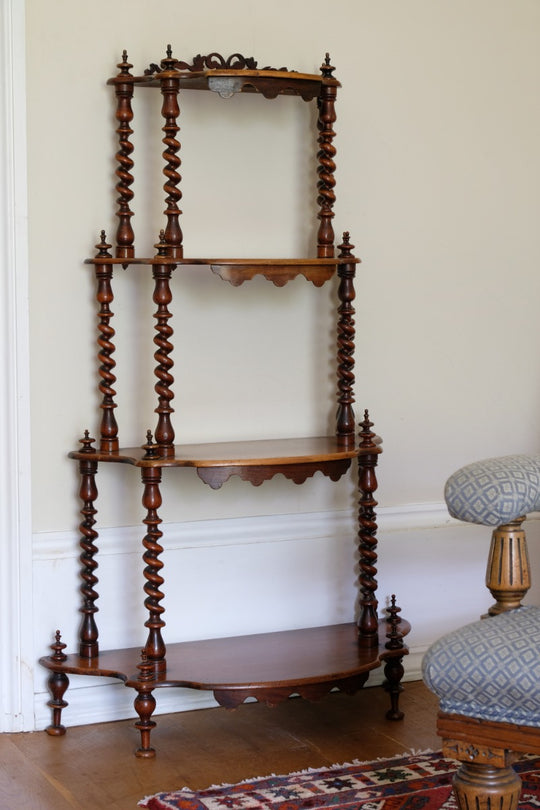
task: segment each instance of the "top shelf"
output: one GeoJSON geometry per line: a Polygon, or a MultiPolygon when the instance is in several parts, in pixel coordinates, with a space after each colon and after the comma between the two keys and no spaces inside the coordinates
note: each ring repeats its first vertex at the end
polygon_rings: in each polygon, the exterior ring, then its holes
{"type": "Polygon", "coordinates": [[[309,74],[292,71],[284,67],[277,69],[269,67],[258,69],[256,61],[251,57],[245,57],[240,54],[234,54],[226,59],[218,53],[213,53],[206,56],[198,55],[189,63],[173,58],[169,45],[166,57],[158,64],[153,63],[145,70],[143,75],[133,76],[130,72],[131,65],[127,60],[127,53],[123,53],[123,61],[119,63],[120,73],[108,80],[108,85],[135,84],[148,87],[160,87],[165,82],[174,82],[179,89],[209,90],[215,92],[222,97],[228,98],[237,93],[258,93],[267,98],[274,98],[280,95],[289,95],[298,96],[308,102],[319,96],[322,86],[340,87],[340,83],[332,76],[333,68],[330,64],[328,53],[325,62],[321,67],[321,74],[309,74]]]}
{"type": "Polygon", "coordinates": [[[108,255],[98,256],[84,260],[86,264],[101,265],[121,265],[125,267],[132,265],[162,266],[167,265],[173,268],[177,266],[201,266],[208,267],[223,280],[237,286],[259,275],[270,281],[277,286],[282,286],[300,275],[318,287],[331,278],[340,264],[355,264],[361,261],[355,257],[292,259],[185,258],[175,258],[167,256],[157,256],[150,258],[119,258],[108,255]]]}

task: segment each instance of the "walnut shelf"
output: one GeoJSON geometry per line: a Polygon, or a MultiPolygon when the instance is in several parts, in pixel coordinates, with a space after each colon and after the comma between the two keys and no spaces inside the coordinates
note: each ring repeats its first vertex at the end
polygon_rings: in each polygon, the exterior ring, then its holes
{"type": "MultiPolygon", "coordinates": [[[[353,694],[365,681],[370,671],[379,666],[393,654],[385,647],[386,637],[391,631],[390,623],[380,620],[381,641],[376,652],[360,647],[357,626],[353,623],[261,634],[183,642],[167,645],[167,670],[156,673],[153,682],[154,687],[172,686],[212,691],[221,705],[231,708],[240,704],[249,696],[274,704],[296,693],[319,697],[337,686],[353,694]],[[348,690],[347,683],[351,679],[358,679],[348,690]]],[[[83,674],[117,678],[125,682],[138,680],[137,666],[140,662],[140,648],[102,651],[96,658],[89,659],[76,655],[68,655],[64,661],[54,663],[48,656],[40,660],[46,668],[70,674],[83,674]]],[[[399,631],[405,636],[410,630],[408,623],[402,620],[399,631]]]]}
{"type": "MultiPolygon", "coordinates": [[[[338,261],[334,258],[289,259],[268,258],[264,259],[196,258],[173,258],[166,256],[158,256],[150,258],[117,258],[106,256],[85,259],[85,263],[96,266],[108,266],[121,265],[126,268],[130,265],[165,266],[174,269],[178,266],[185,267],[205,267],[234,286],[238,286],[244,282],[258,276],[262,276],[277,286],[282,286],[300,275],[318,287],[333,277],[338,267],[338,261]]],[[[352,263],[359,263],[359,259],[351,257],[352,263]]]]}
{"type": "MultiPolygon", "coordinates": [[[[68,454],[77,464],[80,476],[80,573],[81,619],[77,653],[68,654],[59,630],[42,664],[48,671],[52,722],[46,731],[54,736],[66,733],[61,721],[69,675],[113,676],[135,691],[134,705],[140,737],[139,758],[156,755],[150,743],[155,705],[154,691],[167,686],[211,690],[220,704],[233,708],[250,696],[273,704],[295,693],[315,700],[334,688],[353,694],[365,683],[371,670],[384,665],[385,685],[390,697],[389,719],[402,719],[399,703],[404,657],[408,652],[403,640],[410,629],[393,597],[383,619],[378,616],[377,581],[376,465],[382,448],[366,409],[359,428],[353,411],[355,376],[354,278],[359,261],[347,231],[336,246],[333,226],[335,194],[334,129],[337,82],[327,54],[318,74],[298,73],[287,69],[259,68],[253,59],[236,54],[226,59],[215,53],[186,62],[174,58],[169,45],[165,58],[136,77],[124,51],[117,75],[108,81],[115,93],[118,144],[116,177],[117,223],[114,248],[102,230],[95,256],[86,260],[96,279],[99,424],[97,440],[86,430],[77,449],[68,454]],[[299,485],[318,472],[335,482],[350,471],[353,466],[358,472],[358,560],[351,559],[351,566],[358,564],[359,605],[351,605],[351,623],[230,638],[166,644],[161,556],[167,532],[159,516],[163,470],[183,484],[174,468],[194,468],[204,483],[217,490],[233,475],[257,486],[279,474],[299,485]],[[186,272],[210,271],[235,287],[259,276],[281,287],[300,276],[318,287],[333,280],[336,285],[336,358],[337,384],[335,434],[328,436],[194,444],[179,444],[173,426],[173,317],[175,291],[186,272]],[[179,96],[186,90],[205,90],[226,97],[239,92],[258,93],[270,100],[286,94],[317,105],[317,220],[315,256],[302,258],[185,258],[180,218],[179,96]],[[98,623],[98,550],[96,475],[101,464],[113,464],[140,468],[144,517],[142,523],[143,597],[146,616],[142,648],[100,651],[98,623]],[[134,266],[148,266],[153,280],[155,368],[152,382],[156,398],[154,431],[149,431],[139,447],[122,446],[116,414],[116,353],[113,304],[115,274],[134,266]],[[162,145],[165,204],[164,224],[153,250],[137,255],[133,226],[132,97],[142,87],[161,90],[162,145]]],[[[138,274],[130,274],[129,283],[136,283],[138,274]]],[[[174,572],[167,572],[167,583],[174,579],[174,572]]]]}

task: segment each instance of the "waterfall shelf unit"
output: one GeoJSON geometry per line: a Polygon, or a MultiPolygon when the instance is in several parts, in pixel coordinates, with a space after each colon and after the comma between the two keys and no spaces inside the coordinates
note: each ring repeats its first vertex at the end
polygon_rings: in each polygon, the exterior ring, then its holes
{"type": "Polygon", "coordinates": [[[154,727],[155,691],[165,686],[211,690],[219,704],[231,708],[252,697],[272,705],[295,694],[314,700],[336,688],[352,694],[364,685],[371,671],[384,665],[385,687],[390,697],[389,719],[402,719],[399,703],[404,655],[408,652],[403,639],[410,629],[393,598],[382,619],[377,612],[377,578],[376,467],[382,444],[366,411],[358,431],[354,414],[354,279],[357,260],[346,232],[336,254],[333,225],[335,149],[333,144],[337,82],[328,54],[317,75],[272,68],[258,69],[255,60],[236,54],[226,59],[215,52],[187,63],[174,58],[169,45],[165,58],[135,77],[125,51],[117,75],[107,81],[116,94],[118,222],[114,255],[103,230],[96,255],[85,262],[94,267],[96,282],[100,412],[100,436],[97,443],[86,430],[80,447],[68,455],[79,463],[81,507],[80,533],[81,619],[78,653],[67,654],[58,630],[49,655],[39,660],[50,672],[48,682],[53,721],[46,731],[53,736],[66,733],[60,721],[70,674],[118,678],[135,691],[136,728],[140,731],[139,757],[155,756],[149,740],[154,727]],[[256,486],[280,473],[300,486],[318,470],[334,481],[351,471],[353,459],[358,469],[359,510],[358,515],[359,590],[358,618],[345,624],[230,638],[165,644],[164,635],[160,517],[162,470],[173,467],[194,467],[202,481],[216,490],[234,474],[256,486]],[[172,329],[169,323],[173,298],[171,279],[174,268],[189,265],[207,268],[235,286],[260,275],[280,287],[300,275],[318,287],[334,278],[337,285],[337,415],[335,435],[325,437],[206,444],[176,445],[172,419],[172,329]],[[220,259],[184,257],[179,204],[179,92],[209,90],[225,97],[241,92],[261,94],[269,99],[288,94],[317,104],[317,195],[318,215],[316,257],[293,259],[220,259]],[[99,650],[97,614],[96,475],[100,463],[139,466],[142,480],[144,585],[147,639],[143,649],[99,650]],[[116,417],[113,303],[113,271],[119,266],[145,265],[152,268],[154,313],[156,424],[154,434],[148,431],[143,447],[120,448],[116,417]],[[141,88],[159,88],[162,95],[165,220],[153,258],[136,257],[133,225],[132,97],[141,88]]]}

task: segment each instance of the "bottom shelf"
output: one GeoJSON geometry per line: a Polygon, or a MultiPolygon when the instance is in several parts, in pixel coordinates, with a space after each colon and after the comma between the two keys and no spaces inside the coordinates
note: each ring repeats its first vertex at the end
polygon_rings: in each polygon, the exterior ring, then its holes
{"type": "MultiPolygon", "coordinates": [[[[75,654],[67,655],[63,661],[46,656],[40,660],[41,664],[56,673],[88,675],[118,678],[137,691],[143,682],[145,691],[163,687],[184,687],[212,691],[220,705],[233,708],[251,696],[273,705],[294,693],[309,698],[317,698],[336,687],[353,694],[365,683],[370,671],[380,666],[385,659],[404,656],[407,648],[385,649],[389,627],[385,619],[379,622],[379,643],[371,647],[360,646],[357,626],[353,623],[280,632],[170,644],[167,648],[166,667],[144,679],[138,667],[142,661],[140,648],[104,651],[90,660],[75,654]]],[[[411,626],[402,619],[398,627],[400,635],[407,635],[411,626]]]]}
{"type": "Polygon", "coordinates": [[[53,736],[63,735],[67,729],[60,723],[62,711],[68,704],[63,698],[69,683],[68,674],[75,674],[118,678],[135,691],[134,707],[139,718],[134,724],[140,732],[140,745],[135,753],[137,757],[149,758],[156,755],[150,744],[150,734],[156,723],[152,718],[156,705],[153,690],[163,687],[184,687],[212,691],[219,704],[232,709],[251,697],[272,706],[295,694],[315,701],[336,687],[352,695],[363,686],[372,670],[385,663],[386,688],[389,693],[391,706],[387,714],[387,719],[400,720],[403,716],[398,704],[403,673],[402,658],[408,651],[401,639],[411,630],[408,623],[395,617],[393,621],[379,620],[379,638],[370,646],[364,646],[354,623],[265,634],[171,644],[167,649],[166,660],[149,662],[139,649],[109,650],[89,659],[73,654],[65,656],[58,632],[51,656],[40,659],[40,663],[51,671],[48,683],[53,721],[46,731],[53,736]]]}

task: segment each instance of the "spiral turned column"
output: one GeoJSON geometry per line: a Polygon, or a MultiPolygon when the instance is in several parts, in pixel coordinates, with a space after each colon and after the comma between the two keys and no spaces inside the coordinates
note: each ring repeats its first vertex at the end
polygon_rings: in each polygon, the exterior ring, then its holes
{"type": "Polygon", "coordinates": [[[160,572],[164,565],[159,558],[164,549],[159,542],[162,536],[159,526],[161,522],[157,511],[161,505],[162,501],[160,490],[161,474],[161,468],[157,467],[142,468],[142,480],[144,487],[142,502],[144,507],[147,511],[146,517],[143,521],[147,528],[147,532],[143,540],[145,551],[143,555],[145,584],[144,589],[146,596],[144,603],[149,615],[145,625],[149,631],[144,650],[148,660],[154,664],[155,671],[163,671],[166,667],[165,660],[166,648],[161,633],[161,628],[165,626],[165,622],[162,618],[165,608],[160,604],[165,595],[160,589],[164,582],[160,572]]]}
{"type": "Polygon", "coordinates": [[[117,132],[119,147],[116,156],[118,167],[115,173],[118,179],[116,189],[119,195],[117,199],[118,207],[117,215],[118,219],[116,257],[121,258],[132,258],[134,254],[134,233],[131,223],[133,212],[130,207],[134,194],[130,187],[134,180],[132,173],[134,163],[131,157],[134,148],[130,140],[133,131],[130,125],[133,118],[133,113],[131,103],[133,95],[133,76],[129,73],[132,66],[128,61],[127,53],[124,49],[122,57],[122,62],[117,65],[120,69],[118,76],[113,79],[117,101],[116,118],[118,122],[117,132]]]}
{"type": "MultiPolygon", "coordinates": [[[[98,566],[96,556],[99,548],[94,544],[99,534],[94,530],[95,521],[94,517],[97,512],[94,506],[98,493],[95,481],[98,465],[95,459],[88,459],[80,458],[79,465],[81,480],[79,494],[82,504],[81,512],[82,520],[79,526],[81,555],[80,553],[81,579],[80,593],[82,598],[80,610],[82,617],[79,633],[79,653],[81,657],[89,659],[98,655],[98,630],[95,620],[95,614],[98,610],[96,603],[99,595],[95,589],[98,579],[95,573],[98,566]]],[[[92,446],[94,439],[90,438],[89,432],[85,431],[84,438],[80,440],[83,446],[80,454],[92,454],[96,451],[92,446]]]]}
{"type": "Polygon", "coordinates": [[[338,273],[339,280],[338,295],[340,302],[338,313],[337,348],[338,380],[337,438],[343,444],[354,444],[356,427],[353,407],[354,399],[353,388],[355,380],[354,373],[355,327],[353,302],[355,297],[354,281],[355,275],[355,263],[350,261],[355,258],[351,253],[355,245],[350,244],[349,233],[345,232],[343,236],[343,242],[340,246],[338,273]]]}
{"type": "MultiPolygon", "coordinates": [[[[99,306],[98,317],[98,334],[99,390],[102,396],[101,407],[102,413],[100,429],[100,451],[107,453],[115,452],[119,449],[118,432],[118,427],[114,413],[116,406],[114,399],[116,392],[113,386],[116,381],[116,377],[113,372],[116,364],[113,355],[115,351],[113,340],[116,332],[110,323],[114,314],[109,307],[114,298],[112,287],[112,264],[95,263],[95,272],[97,284],[96,299],[99,306]]],[[[101,241],[95,247],[99,249],[95,259],[103,259],[112,258],[109,249],[111,245],[107,243],[105,231],[101,231],[101,241]]]]}
{"type": "Polygon", "coordinates": [[[177,119],[180,113],[178,101],[178,95],[180,86],[178,72],[174,69],[178,61],[173,58],[170,44],[167,49],[167,58],[163,59],[161,63],[160,83],[163,100],[161,112],[165,122],[162,130],[164,134],[163,143],[166,147],[163,156],[165,163],[163,171],[166,178],[164,186],[167,207],[164,212],[167,218],[167,224],[165,230],[165,238],[167,245],[167,254],[172,257],[180,259],[183,255],[183,236],[179,221],[179,217],[182,212],[178,207],[178,203],[182,195],[178,187],[181,180],[181,176],[178,171],[181,161],[178,155],[180,144],[176,137],[179,130],[177,119]]]}
{"type": "MultiPolygon", "coordinates": [[[[173,266],[164,264],[153,266],[154,289],[153,300],[157,307],[154,317],[156,319],[155,328],[157,333],[154,338],[154,342],[157,347],[154,357],[156,361],[155,375],[157,379],[155,390],[158,396],[158,405],[155,411],[158,415],[158,421],[155,433],[155,438],[161,456],[168,457],[174,456],[174,441],[175,435],[171,420],[171,415],[174,411],[170,404],[175,395],[171,389],[174,379],[171,373],[173,366],[173,361],[170,355],[173,349],[173,345],[170,340],[174,332],[169,322],[171,315],[168,306],[172,300],[172,294],[170,288],[170,282],[173,266]]],[[[167,249],[164,232],[161,231],[158,247],[158,256],[164,256],[167,249]]]]}
{"type": "MultiPolygon", "coordinates": [[[[334,160],[336,152],[333,142],[335,135],[332,125],[336,122],[335,104],[338,83],[334,80],[335,84],[323,82],[318,100],[318,108],[319,150],[317,155],[319,164],[318,171],[318,200],[319,210],[318,217],[320,221],[317,238],[317,257],[322,258],[334,256],[334,232],[332,222],[334,216],[333,207],[336,198],[334,193],[336,164],[334,160]]],[[[320,69],[324,80],[333,79],[332,74],[335,69],[330,63],[329,54],[326,54],[326,59],[320,69]]]]}
{"type": "Polygon", "coordinates": [[[378,502],[372,497],[378,486],[375,470],[378,454],[378,448],[374,441],[375,435],[371,430],[373,426],[366,409],[364,416],[364,420],[361,424],[358,464],[359,464],[359,513],[360,591],[360,613],[358,625],[360,634],[360,645],[365,646],[374,646],[378,644],[378,622],[377,609],[378,603],[376,598],[377,582],[376,578],[377,570],[377,527],[375,508],[378,502]]]}

